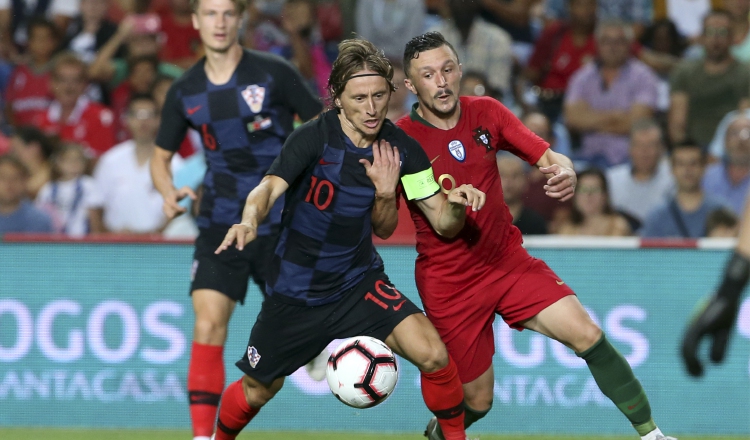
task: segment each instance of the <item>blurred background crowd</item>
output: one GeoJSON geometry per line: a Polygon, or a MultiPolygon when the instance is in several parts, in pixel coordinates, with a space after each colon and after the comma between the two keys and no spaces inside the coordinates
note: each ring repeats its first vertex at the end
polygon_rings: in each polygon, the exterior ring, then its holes
{"type": "MultiPolygon", "coordinates": [[[[544,175],[509,153],[497,155],[505,198],[515,222],[524,234],[560,234],[586,236],[701,237],[734,237],[750,183],[750,64],[750,0],[254,0],[245,15],[240,40],[244,47],[277,54],[292,62],[322,98],[339,41],[355,33],[377,44],[393,62],[397,84],[403,84],[402,53],[408,39],[428,30],[440,30],[456,49],[464,69],[460,94],[493,97],[512,109],[533,132],[573,159],[580,177],[574,200],[561,204],[544,196],[544,175]]],[[[187,238],[198,234],[189,214],[167,224],[161,210],[162,199],[151,183],[148,163],[159,126],[160,109],[171,83],[203,55],[199,36],[192,26],[190,0],[0,0],[0,97],[3,110],[0,125],[0,232],[54,232],[76,237],[99,233],[150,234],[187,238]]],[[[173,164],[177,187],[189,184],[198,190],[205,167],[199,135],[190,132],[173,164]]],[[[394,121],[409,112],[415,100],[402,85],[391,99],[388,117],[394,121]]]]}

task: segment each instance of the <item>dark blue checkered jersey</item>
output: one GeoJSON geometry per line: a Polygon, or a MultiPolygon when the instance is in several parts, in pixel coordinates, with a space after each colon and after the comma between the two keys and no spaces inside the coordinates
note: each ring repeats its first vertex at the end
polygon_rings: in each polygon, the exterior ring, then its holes
{"type": "MultiPolygon", "coordinates": [[[[376,189],[359,160],[365,158],[372,162],[372,147],[357,148],[342,131],[337,111],[332,110],[296,129],[286,142],[279,157],[275,160],[267,174],[283,178],[290,186],[287,192],[280,236],[267,280],[267,292],[271,295],[282,295],[293,302],[314,306],[336,301],[351,291],[364,277],[368,271],[383,269],[383,262],[373,246],[371,216],[376,189]]],[[[419,144],[386,119],[378,139],[385,139],[398,148],[401,156],[401,176],[414,175],[420,172],[432,175],[429,160],[419,144]]]]}
{"type": "MultiPolygon", "coordinates": [[[[201,133],[207,165],[207,171],[203,181],[204,191],[197,223],[199,228],[219,227],[224,228],[240,222],[246,196],[258,184],[280,152],[282,145],[293,129],[294,114],[305,120],[312,118],[322,110],[322,105],[296,70],[286,61],[273,55],[244,49],[242,57],[230,80],[225,84],[217,85],[210,82],[205,72],[205,57],[187,71],[169,89],[162,113],[161,124],[156,143],[160,148],[177,152],[189,126],[201,133]]],[[[282,203],[277,203],[259,230],[259,235],[269,235],[272,224],[280,223],[282,203]]]]}

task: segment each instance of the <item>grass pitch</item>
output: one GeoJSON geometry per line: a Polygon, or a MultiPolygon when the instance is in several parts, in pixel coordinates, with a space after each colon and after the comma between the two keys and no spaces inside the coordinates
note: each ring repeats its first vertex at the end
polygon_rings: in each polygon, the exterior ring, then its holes
{"type": "MultiPolygon", "coordinates": [[[[155,440],[187,440],[191,439],[189,431],[149,430],[97,430],[15,428],[11,429],[0,429],[0,439],[7,440],[155,440]]],[[[419,440],[424,438],[419,433],[401,434],[351,433],[331,432],[305,432],[249,431],[238,436],[238,440],[383,440],[419,440]]],[[[637,436],[557,436],[499,435],[480,434],[481,440],[628,440],[637,440],[637,436]]],[[[750,440],[750,437],[726,436],[678,436],[679,440],[750,440]]]]}

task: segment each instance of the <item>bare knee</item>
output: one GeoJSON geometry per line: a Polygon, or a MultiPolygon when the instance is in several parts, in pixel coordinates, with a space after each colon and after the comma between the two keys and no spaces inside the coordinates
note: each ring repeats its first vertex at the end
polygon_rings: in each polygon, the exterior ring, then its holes
{"type": "Polygon", "coordinates": [[[283,377],[279,383],[278,379],[269,385],[265,385],[246,375],[242,379],[243,390],[247,403],[253,408],[259,409],[272,399],[280,389],[283,384],[283,377]]]}
{"type": "Polygon", "coordinates": [[[586,351],[599,341],[602,335],[602,330],[593,322],[590,321],[582,325],[576,336],[575,341],[571,341],[572,346],[575,351],[579,353],[586,351]]]}
{"type": "Polygon", "coordinates": [[[194,341],[201,344],[218,345],[224,345],[227,335],[227,322],[217,318],[208,316],[201,316],[199,313],[196,317],[194,327],[194,341]]]}
{"type": "Polygon", "coordinates": [[[437,341],[431,340],[427,341],[417,357],[415,357],[415,364],[422,372],[430,373],[441,370],[447,366],[449,362],[449,358],[447,350],[444,344],[438,339],[437,341]]]}
{"type": "Polygon", "coordinates": [[[464,401],[467,406],[472,409],[479,412],[487,411],[491,408],[493,401],[493,390],[491,386],[487,388],[475,389],[470,391],[464,388],[464,401]]]}

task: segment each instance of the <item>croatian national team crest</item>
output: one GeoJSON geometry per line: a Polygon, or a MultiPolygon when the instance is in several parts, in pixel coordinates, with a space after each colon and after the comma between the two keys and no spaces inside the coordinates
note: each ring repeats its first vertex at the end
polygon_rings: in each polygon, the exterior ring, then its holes
{"type": "Polygon", "coordinates": [[[466,157],[466,152],[464,147],[462,143],[458,140],[453,140],[448,144],[449,152],[454,158],[460,162],[464,161],[466,157]]]}
{"type": "Polygon", "coordinates": [[[258,352],[256,348],[253,346],[247,347],[247,351],[249,363],[252,368],[255,368],[261,358],[261,356],[258,352]]]}
{"type": "Polygon", "coordinates": [[[243,98],[253,113],[258,113],[261,111],[263,103],[265,96],[265,88],[257,85],[249,85],[246,89],[241,92],[243,98]]]}
{"type": "Polygon", "coordinates": [[[487,152],[492,151],[491,140],[492,142],[492,137],[489,130],[485,129],[480,126],[472,131],[473,138],[477,145],[486,148],[487,152]]]}

